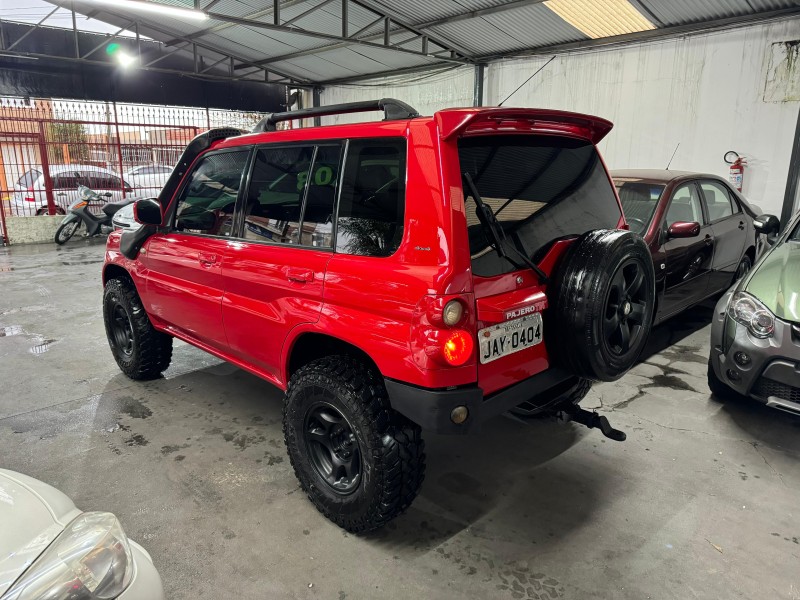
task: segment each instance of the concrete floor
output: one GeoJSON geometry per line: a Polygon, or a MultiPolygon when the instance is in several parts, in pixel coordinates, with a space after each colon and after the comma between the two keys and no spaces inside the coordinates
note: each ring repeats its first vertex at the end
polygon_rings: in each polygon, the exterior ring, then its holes
{"type": "Polygon", "coordinates": [[[615,443],[577,426],[535,422],[527,424],[500,417],[473,439],[427,435],[428,470],[422,493],[408,513],[379,532],[362,537],[350,536],[321,517],[299,490],[284,451],[280,422],[280,392],[258,379],[180,342],[166,378],[148,383],[131,382],[118,371],[106,344],[100,310],[102,242],[82,240],[61,248],[49,245],[0,249],[0,465],[40,478],[69,494],[81,509],[114,511],[130,536],[150,550],[170,599],[221,598],[496,598],[500,599],[605,598],[800,598],[800,420],[752,403],[722,403],[710,397],[705,379],[711,309],[701,307],[656,329],[645,361],[617,383],[596,386],[584,406],[595,406],[629,435],[626,443],[615,443]]]}

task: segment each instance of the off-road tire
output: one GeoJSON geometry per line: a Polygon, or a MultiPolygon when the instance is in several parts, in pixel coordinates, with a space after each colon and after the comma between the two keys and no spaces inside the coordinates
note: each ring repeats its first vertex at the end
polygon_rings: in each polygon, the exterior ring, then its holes
{"type": "Polygon", "coordinates": [[[158,331],[152,326],[133,283],[128,278],[112,278],[105,284],[103,302],[103,310],[106,332],[112,354],[123,373],[135,380],[145,380],[157,378],[171,363],[173,341],[171,336],[158,331]],[[124,347],[117,333],[116,324],[127,319],[129,343],[124,347]]]}
{"type": "Polygon", "coordinates": [[[735,401],[743,398],[743,396],[736,391],[729,387],[723,382],[717,376],[709,359],[707,375],[708,386],[713,395],[719,399],[725,401],[735,401]]]}
{"type": "Polygon", "coordinates": [[[655,273],[649,249],[640,236],[625,230],[595,230],[582,235],[571,244],[557,267],[548,293],[550,306],[545,315],[545,339],[552,362],[578,376],[595,381],[613,381],[619,379],[634,365],[645,346],[652,325],[655,300],[655,273]],[[626,343],[622,330],[628,331],[626,343]]]}
{"type": "Polygon", "coordinates": [[[72,221],[68,223],[62,223],[55,232],[54,239],[55,243],[59,245],[63,245],[72,238],[79,228],[81,223],[78,221],[72,221]]]}
{"type": "Polygon", "coordinates": [[[424,445],[419,427],[391,410],[381,376],[357,359],[346,356],[332,356],[313,361],[297,370],[292,376],[285,397],[283,416],[283,428],[286,447],[296,476],[309,499],[324,516],[351,533],[362,533],[379,528],[405,511],[417,495],[424,477],[425,467],[424,445]],[[314,440],[307,430],[307,417],[321,402],[334,408],[346,421],[353,434],[360,454],[361,474],[357,487],[345,495],[339,493],[328,483],[315,465],[310,448],[314,440]]]}
{"type": "Polygon", "coordinates": [[[577,382],[568,390],[559,396],[543,404],[534,403],[535,397],[531,402],[526,401],[508,411],[519,418],[527,420],[547,418],[555,412],[562,409],[567,406],[576,405],[582,401],[588,393],[593,385],[593,381],[583,378],[578,378],[577,382]]]}

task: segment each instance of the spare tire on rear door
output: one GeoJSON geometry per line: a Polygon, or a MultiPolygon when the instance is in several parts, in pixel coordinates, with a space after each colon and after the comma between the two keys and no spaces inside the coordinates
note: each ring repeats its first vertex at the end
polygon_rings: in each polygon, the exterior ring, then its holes
{"type": "Polygon", "coordinates": [[[583,235],[572,243],[554,274],[548,293],[550,305],[548,317],[550,334],[545,337],[552,362],[582,377],[598,381],[613,381],[619,379],[634,365],[645,345],[652,325],[655,294],[655,275],[650,253],[644,241],[638,235],[622,230],[594,230],[583,235]]]}

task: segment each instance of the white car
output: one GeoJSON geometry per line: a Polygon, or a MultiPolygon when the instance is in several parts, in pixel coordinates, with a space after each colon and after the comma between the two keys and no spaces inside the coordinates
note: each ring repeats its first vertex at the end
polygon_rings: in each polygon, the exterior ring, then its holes
{"type": "Polygon", "coordinates": [[[0,469],[0,600],[112,600],[164,600],[161,580],[148,553],[140,546],[127,538],[117,518],[109,512],[80,512],[67,496],[45,483],[15,472],[0,469]]]}
{"type": "MultiPolygon", "coordinates": [[[[49,165],[49,172],[52,185],[53,200],[58,214],[65,214],[68,207],[79,199],[78,186],[85,185],[110,202],[117,202],[123,200],[123,190],[128,196],[134,191],[129,183],[107,169],[91,165],[70,164],[68,165],[49,165]]],[[[45,180],[41,167],[29,169],[15,184],[14,192],[11,198],[11,213],[15,216],[30,216],[48,214],[48,207],[45,180]]]]}
{"type": "Polygon", "coordinates": [[[140,196],[156,196],[162,190],[174,168],[163,165],[152,164],[136,166],[125,172],[124,176],[125,180],[131,184],[138,191],[140,196]]]}
{"type": "Polygon", "coordinates": [[[134,220],[133,204],[130,204],[123,207],[115,213],[112,219],[112,223],[115,228],[127,231],[134,231],[140,228],[142,226],[134,220]]]}

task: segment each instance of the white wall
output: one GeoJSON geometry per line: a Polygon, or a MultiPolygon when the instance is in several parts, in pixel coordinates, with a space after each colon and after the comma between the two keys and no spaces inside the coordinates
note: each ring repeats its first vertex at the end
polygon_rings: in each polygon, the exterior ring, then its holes
{"type": "MultiPolygon", "coordinates": [[[[398,78],[387,78],[346,86],[325,88],[321,95],[321,104],[326,105],[370,99],[377,99],[386,97],[399,99],[411,105],[423,115],[430,115],[443,108],[471,106],[473,102],[474,67],[459,67],[442,72],[413,74],[398,78]]],[[[322,121],[325,125],[340,123],[357,122],[367,120],[378,120],[384,118],[380,112],[325,117],[322,121]]]]}
{"type": "MultiPolygon", "coordinates": [[[[615,122],[615,128],[600,147],[610,168],[664,168],[680,142],[671,168],[715,173],[726,177],[728,168],[721,158],[727,150],[735,150],[748,159],[743,193],[763,210],[780,215],[799,106],[798,101],[764,102],[772,43],[800,39],[800,18],[772,23],[606,49],[560,55],[510,99],[505,105],[558,108],[596,114],[615,122]]],[[[390,96],[409,102],[423,114],[431,114],[440,108],[472,105],[473,69],[463,68],[425,78],[423,74],[372,82],[360,86],[327,88],[321,97],[324,104],[390,96]]],[[[492,63],[486,70],[484,104],[496,105],[551,57],[547,56],[492,63]]],[[[781,81],[771,75],[768,99],[794,97],[789,89],[783,97],[780,92],[781,81]]],[[[330,123],[364,119],[353,115],[324,121],[330,123]]]]}
{"type": "MultiPolygon", "coordinates": [[[[728,169],[722,158],[726,150],[734,150],[748,159],[743,194],[765,211],[780,215],[798,112],[799,102],[765,102],[763,98],[772,42],[800,39],[800,19],[580,54],[561,55],[511,98],[507,105],[549,107],[591,113],[610,119],[616,126],[600,148],[610,168],[664,168],[680,142],[670,168],[727,175],[728,169]]],[[[496,104],[547,61],[548,57],[493,64],[489,71],[486,104],[496,104]]]]}

